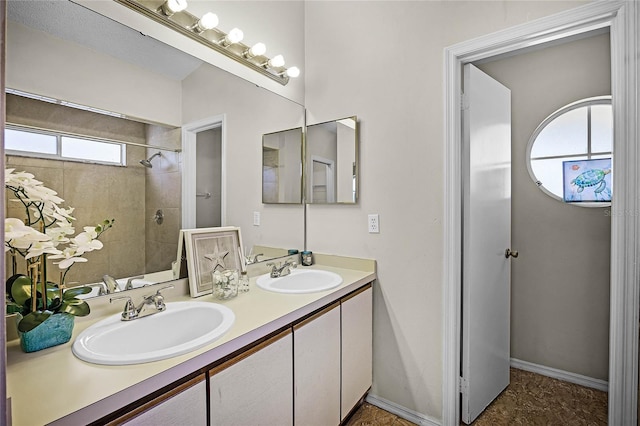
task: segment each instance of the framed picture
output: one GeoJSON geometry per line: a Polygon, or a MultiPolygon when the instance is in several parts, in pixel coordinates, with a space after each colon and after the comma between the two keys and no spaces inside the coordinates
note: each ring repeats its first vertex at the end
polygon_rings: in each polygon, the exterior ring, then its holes
{"type": "Polygon", "coordinates": [[[181,230],[178,251],[178,262],[182,263],[181,260],[186,252],[186,264],[191,297],[197,297],[212,292],[212,272],[216,270],[233,269],[241,270],[243,259],[242,239],[239,227],[216,227],[214,228],[202,228],[181,230]]]}
{"type": "Polygon", "coordinates": [[[572,160],[563,162],[563,197],[564,201],[569,203],[590,202],[600,202],[609,203],[612,199],[612,158],[599,158],[595,159],[572,160]]]}

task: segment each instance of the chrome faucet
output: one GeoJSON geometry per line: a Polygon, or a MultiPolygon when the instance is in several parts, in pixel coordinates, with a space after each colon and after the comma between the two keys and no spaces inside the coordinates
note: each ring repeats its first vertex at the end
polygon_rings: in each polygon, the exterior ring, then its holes
{"type": "Polygon", "coordinates": [[[125,290],[129,290],[134,289],[133,284],[132,282],[137,279],[141,279],[144,278],[144,275],[138,275],[140,276],[135,276],[128,279],[125,288],[125,290]]]}
{"type": "Polygon", "coordinates": [[[276,278],[285,276],[290,274],[292,269],[297,268],[297,262],[290,260],[286,260],[282,265],[278,266],[271,262],[266,264],[266,266],[271,266],[272,268],[270,275],[271,278],[276,278]]]}
{"type": "Polygon", "coordinates": [[[121,291],[120,290],[120,289],[116,279],[109,275],[103,275],[102,280],[105,285],[106,290],[106,294],[110,294],[121,291]]]}
{"type": "Polygon", "coordinates": [[[258,254],[257,254],[252,257],[252,255],[250,254],[245,257],[246,264],[251,264],[256,263],[260,260],[258,260],[258,256],[262,256],[265,254],[260,253],[258,254]]]}
{"type": "Polygon", "coordinates": [[[102,296],[108,294],[108,290],[104,282],[99,282],[97,283],[87,284],[84,286],[92,288],[94,287],[98,288],[98,296],[102,296]]]}
{"type": "Polygon", "coordinates": [[[124,295],[110,298],[110,302],[121,299],[127,299],[123,312],[121,316],[123,321],[128,321],[154,314],[165,310],[166,306],[164,300],[164,296],[160,293],[163,290],[175,287],[172,285],[167,285],[157,290],[155,294],[143,296],[142,302],[136,307],[133,302],[131,296],[124,295]]]}

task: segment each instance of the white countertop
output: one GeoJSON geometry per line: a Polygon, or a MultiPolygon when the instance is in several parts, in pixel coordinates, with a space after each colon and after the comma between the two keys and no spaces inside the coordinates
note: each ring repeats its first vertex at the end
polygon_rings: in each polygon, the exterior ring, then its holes
{"type": "MultiPolygon", "coordinates": [[[[250,291],[227,301],[216,300],[209,294],[194,300],[223,304],[232,309],[236,317],[234,324],[228,332],[218,340],[204,347],[184,355],[144,364],[117,366],[96,365],[82,361],[72,354],[71,346],[78,334],[92,324],[108,315],[122,310],[122,303],[108,304],[109,295],[91,300],[92,314],[83,318],[76,318],[72,339],[66,344],[32,353],[23,353],[17,340],[7,343],[7,393],[11,399],[13,426],[28,426],[52,423],[61,424],[85,424],[98,419],[139,398],[205,367],[267,335],[276,331],[345,295],[376,278],[375,261],[315,254],[317,264],[308,268],[329,270],[342,276],[344,282],[336,288],[323,292],[307,294],[283,294],[266,291],[256,286],[255,277],[251,279],[250,291]]],[[[177,280],[175,289],[162,291],[168,301],[193,300],[188,296],[188,280],[177,280]]],[[[128,292],[136,301],[149,291],[149,287],[128,292]]]]}

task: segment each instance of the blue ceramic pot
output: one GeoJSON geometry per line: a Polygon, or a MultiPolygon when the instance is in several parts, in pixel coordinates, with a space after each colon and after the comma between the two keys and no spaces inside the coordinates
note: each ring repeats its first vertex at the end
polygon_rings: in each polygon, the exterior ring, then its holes
{"type": "MultiPolygon", "coordinates": [[[[60,313],[49,316],[49,318],[35,328],[27,332],[22,332],[18,331],[20,338],[21,347],[23,351],[28,353],[37,351],[65,343],[71,339],[74,323],[74,316],[66,313],[60,313]]],[[[17,318],[18,322],[23,318],[18,314],[17,318]]]]}

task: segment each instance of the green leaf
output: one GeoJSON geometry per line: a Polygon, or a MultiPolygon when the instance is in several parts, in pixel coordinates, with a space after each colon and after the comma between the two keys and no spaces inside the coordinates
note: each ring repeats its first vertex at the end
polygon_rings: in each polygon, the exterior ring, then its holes
{"type": "Polygon", "coordinates": [[[6,308],[6,314],[9,314],[20,313],[23,311],[24,307],[13,302],[7,301],[6,308]]]}
{"type": "Polygon", "coordinates": [[[58,286],[52,287],[51,284],[47,287],[47,295],[48,303],[59,297],[59,288],[56,287],[58,286]]]}
{"type": "Polygon", "coordinates": [[[31,291],[32,290],[31,279],[23,275],[16,278],[11,286],[11,297],[17,304],[24,305],[26,301],[30,299],[32,294],[31,291]]]}
{"type": "Polygon", "coordinates": [[[75,316],[85,316],[89,315],[90,311],[90,307],[85,301],[77,299],[71,299],[69,300],[64,300],[61,306],[58,310],[58,312],[65,312],[75,316]]]}
{"type": "Polygon", "coordinates": [[[61,307],[63,302],[60,300],[61,299],[57,297],[52,300],[48,302],[48,307],[47,309],[54,312],[58,312],[59,308],[61,307]]]}
{"type": "Polygon", "coordinates": [[[24,316],[22,320],[18,323],[18,330],[22,332],[27,332],[33,329],[42,323],[52,315],[52,312],[42,311],[34,311],[36,312],[31,312],[24,316]]]}
{"type": "Polygon", "coordinates": [[[11,297],[11,288],[16,279],[20,277],[24,276],[24,274],[15,274],[7,279],[6,282],[6,293],[9,298],[11,297]]]}
{"type": "Polygon", "coordinates": [[[63,294],[63,300],[68,300],[74,298],[79,295],[86,294],[90,293],[93,290],[89,287],[87,286],[84,286],[80,287],[76,287],[70,288],[65,290],[63,294]]]}

